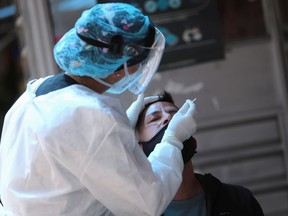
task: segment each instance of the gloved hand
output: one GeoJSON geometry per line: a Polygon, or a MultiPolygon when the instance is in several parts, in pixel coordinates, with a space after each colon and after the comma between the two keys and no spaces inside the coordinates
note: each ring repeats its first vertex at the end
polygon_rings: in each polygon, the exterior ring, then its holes
{"type": "Polygon", "coordinates": [[[159,97],[157,96],[153,96],[145,97],[144,99],[144,93],[140,93],[142,94],[139,94],[136,101],[134,101],[126,111],[127,116],[130,121],[130,124],[133,129],[135,128],[140,112],[146,107],[144,106],[155,101],[159,100],[159,97]]]}
{"type": "Polygon", "coordinates": [[[194,119],[195,107],[195,106],[194,102],[188,99],[178,111],[172,118],[168,126],[167,130],[166,130],[162,139],[161,142],[167,142],[177,147],[181,150],[183,147],[183,141],[184,141],[191,137],[196,131],[196,123],[194,119]]]}

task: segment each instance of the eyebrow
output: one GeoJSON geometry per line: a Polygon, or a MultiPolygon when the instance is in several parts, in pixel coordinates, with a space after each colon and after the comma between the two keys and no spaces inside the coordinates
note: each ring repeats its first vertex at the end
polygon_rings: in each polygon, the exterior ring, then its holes
{"type": "MultiPolygon", "coordinates": [[[[161,110],[157,109],[156,110],[151,112],[152,113],[148,113],[145,117],[145,119],[149,117],[150,116],[157,115],[155,114],[161,113],[161,110]]],[[[168,107],[168,111],[166,112],[177,112],[178,110],[179,109],[175,106],[166,106],[168,107]]]]}

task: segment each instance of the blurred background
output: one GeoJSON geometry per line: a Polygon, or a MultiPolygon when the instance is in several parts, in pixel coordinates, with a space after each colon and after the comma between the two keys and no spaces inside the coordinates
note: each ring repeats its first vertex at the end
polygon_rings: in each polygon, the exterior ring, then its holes
{"type": "MultiPolygon", "coordinates": [[[[288,105],[287,101],[288,69],[288,0],[140,0],[122,1],[138,7],[151,18],[166,37],[166,48],[159,70],[147,91],[147,95],[156,94],[164,90],[169,91],[179,107],[188,98],[196,98],[198,130],[196,136],[198,143],[198,153],[192,158],[196,170],[203,173],[209,172],[225,182],[244,185],[251,190],[260,203],[266,216],[288,216],[288,129],[288,105]]],[[[98,3],[111,1],[79,0],[0,0],[0,128],[1,130],[5,114],[14,102],[25,89],[26,81],[61,72],[53,60],[53,46],[74,24],[83,11],[98,3]]],[[[120,97],[127,108],[137,97],[127,92],[120,97]]]]}

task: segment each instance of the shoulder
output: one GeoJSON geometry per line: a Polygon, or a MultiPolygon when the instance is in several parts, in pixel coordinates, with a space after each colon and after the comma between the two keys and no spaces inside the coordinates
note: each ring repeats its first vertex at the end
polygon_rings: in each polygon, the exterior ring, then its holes
{"type": "Polygon", "coordinates": [[[245,187],[240,185],[236,185],[232,184],[222,183],[222,189],[225,190],[226,193],[235,199],[235,201],[242,202],[248,202],[252,201],[254,197],[252,193],[249,189],[245,187]]]}
{"type": "Polygon", "coordinates": [[[250,215],[260,216],[264,215],[263,211],[259,203],[253,194],[250,189],[247,188],[240,185],[236,185],[224,183],[222,183],[222,186],[223,190],[229,199],[233,200],[233,202],[238,204],[238,206],[247,212],[247,215],[250,215]]]}
{"type": "Polygon", "coordinates": [[[213,189],[217,189],[217,191],[222,190],[226,192],[226,193],[238,195],[240,196],[243,195],[244,197],[248,196],[252,196],[252,192],[247,188],[240,185],[231,184],[225,183],[220,180],[211,174],[203,174],[205,175],[200,174],[196,174],[197,179],[199,180],[202,186],[210,191],[213,189]]]}
{"type": "Polygon", "coordinates": [[[120,100],[109,96],[99,94],[83,86],[79,85],[72,85],[63,89],[47,94],[40,98],[36,98],[37,102],[35,103],[39,106],[44,110],[46,110],[46,108],[53,107],[53,113],[49,112],[52,115],[57,116],[61,115],[69,117],[73,117],[66,120],[72,119],[77,116],[82,118],[98,119],[102,119],[102,118],[113,121],[121,122],[121,118],[126,115],[125,111],[122,105],[120,100]]]}
{"type": "Polygon", "coordinates": [[[71,137],[73,134],[78,135],[82,134],[86,136],[91,136],[96,133],[104,137],[108,130],[109,132],[117,129],[116,125],[126,128],[129,124],[126,114],[119,100],[106,96],[100,95],[86,88],[79,85],[75,85],[43,96],[35,99],[34,107],[36,106],[34,113],[35,118],[39,119],[39,123],[44,126],[37,129],[42,131],[46,136],[54,134],[56,128],[59,133],[62,132],[66,134],[68,130],[71,137]]]}
{"type": "Polygon", "coordinates": [[[204,189],[205,193],[208,198],[210,202],[214,203],[214,209],[230,209],[231,211],[240,213],[243,215],[260,216],[264,215],[262,209],[260,205],[254,196],[250,189],[240,185],[230,184],[224,183],[209,173],[204,175],[197,175],[197,177],[201,183],[204,189]]]}

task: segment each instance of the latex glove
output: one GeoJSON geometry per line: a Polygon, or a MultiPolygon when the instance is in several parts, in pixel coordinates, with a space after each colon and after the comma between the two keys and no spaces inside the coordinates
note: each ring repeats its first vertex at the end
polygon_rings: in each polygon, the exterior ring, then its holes
{"type": "Polygon", "coordinates": [[[145,97],[144,99],[144,93],[140,93],[142,94],[139,94],[136,101],[134,101],[126,111],[127,116],[130,122],[131,127],[134,129],[137,123],[138,119],[139,116],[141,112],[142,112],[146,105],[155,101],[159,100],[159,97],[157,96],[153,96],[145,97]]]}
{"type": "Polygon", "coordinates": [[[197,127],[196,123],[194,119],[195,107],[195,103],[192,101],[188,99],[178,111],[172,118],[170,122],[166,131],[165,132],[161,142],[167,142],[177,147],[181,150],[183,147],[183,142],[191,137],[196,131],[196,127],[197,127]]]}

